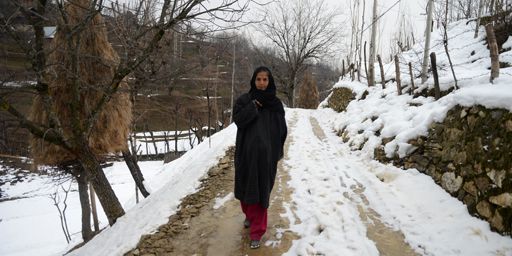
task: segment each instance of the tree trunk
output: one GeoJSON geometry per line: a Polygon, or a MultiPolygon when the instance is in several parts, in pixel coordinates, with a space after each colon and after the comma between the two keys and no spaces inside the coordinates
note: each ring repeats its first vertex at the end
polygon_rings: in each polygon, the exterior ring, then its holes
{"type": "Polygon", "coordinates": [[[412,69],[412,65],[410,61],[408,64],[410,75],[411,82],[410,95],[413,95],[414,93],[414,87],[415,89],[414,80],[414,75],[412,69]]]}
{"type": "Polygon", "coordinates": [[[341,73],[342,79],[344,77],[345,73],[345,62],[346,61],[342,60],[342,75],[341,73]]]}
{"type": "Polygon", "coordinates": [[[491,71],[490,82],[493,83],[494,79],[498,77],[499,77],[499,57],[498,48],[494,31],[493,25],[491,24],[487,24],[485,28],[486,28],[487,39],[490,50],[491,64],[491,71]]]}
{"type": "Polygon", "coordinates": [[[94,190],[94,188],[89,182],[90,200],[92,213],[94,226],[94,230],[95,232],[99,232],[99,224],[97,212],[96,201],[96,194],[94,190]]]}
{"type": "Polygon", "coordinates": [[[483,0],[479,0],[478,11],[477,16],[475,29],[474,38],[477,38],[478,36],[479,28],[480,24],[480,20],[483,7],[483,0]]]}
{"type": "Polygon", "coordinates": [[[143,196],[146,197],[150,195],[150,194],[146,189],[143,183],[144,179],[143,175],[140,169],[136,160],[128,149],[124,150],[123,150],[122,154],[125,161],[129,169],[133,179],[137,187],[140,191],[143,196]]]}
{"type": "Polygon", "coordinates": [[[382,60],[380,56],[381,55],[377,55],[377,58],[379,63],[381,78],[382,89],[385,89],[385,77],[383,67],[382,60]]]}
{"type": "MultiPolygon", "coordinates": [[[[86,176],[84,171],[78,170],[74,173],[79,173],[75,176],[78,184],[79,197],[81,206],[82,222],[82,237],[85,242],[89,241],[93,236],[94,234],[91,228],[91,211],[89,198],[88,187],[86,176]]],[[[82,168],[77,168],[80,169],[82,168]]]]}
{"type": "Polygon", "coordinates": [[[178,114],[179,106],[180,105],[176,104],[175,113],[174,132],[174,155],[177,156],[178,154],[178,127],[179,123],[178,122],[178,114]]]}
{"type": "MultiPolygon", "coordinates": [[[[454,79],[454,88],[457,89],[458,87],[458,82],[454,71],[453,64],[449,53],[448,46],[448,42],[447,27],[448,17],[446,13],[445,17],[445,21],[443,25],[444,29],[444,38],[443,43],[444,41],[444,46],[445,52],[448,58],[452,74],[452,75],[454,79]]],[[[448,13],[448,0],[446,1],[445,12],[448,13]]],[[[476,31],[475,38],[477,37],[478,27],[480,25],[477,25],[477,29],[476,31]]],[[[480,0],[481,7],[482,5],[483,7],[482,0],[480,0]]],[[[479,9],[479,19],[480,17],[481,9],[480,11],[479,9]]]]}
{"type": "Polygon", "coordinates": [[[421,80],[424,84],[427,79],[428,62],[430,47],[430,43],[432,24],[432,20],[433,4],[434,4],[433,0],[429,0],[427,12],[427,22],[425,32],[425,43],[423,60],[421,74],[421,80]]]}
{"type": "Polygon", "coordinates": [[[364,47],[364,57],[365,63],[364,61],[365,75],[367,79],[368,77],[368,71],[366,59],[367,59],[366,56],[367,56],[366,51],[366,46],[367,42],[365,40],[364,47]]]}
{"type": "Polygon", "coordinates": [[[79,152],[77,152],[77,156],[79,156],[79,160],[87,176],[94,187],[100,202],[108,219],[110,225],[113,225],[119,217],[123,216],[125,212],[120,203],[112,188],[101,167],[95,156],[87,145],[84,143],[79,146],[79,152]]]}
{"type": "Polygon", "coordinates": [[[430,54],[431,64],[432,70],[434,78],[434,86],[435,98],[437,101],[440,97],[440,91],[438,75],[436,61],[436,56],[435,52],[433,52],[430,54]]]}
{"type": "Polygon", "coordinates": [[[376,46],[377,22],[377,0],[374,0],[373,7],[372,29],[371,31],[370,52],[370,54],[368,62],[369,67],[367,80],[368,82],[368,86],[374,86],[375,84],[375,78],[374,67],[376,50],[376,46]]]}
{"type": "Polygon", "coordinates": [[[396,79],[397,87],[397,91],[398,95],[401,95],[402,93],[401,81],[400,74],[399,60],[397,55],[396,54],[394,58],[395,64],[396,79]]]}
{"type": "MultiPolygon", "coordinates": [[[[366,7],[365,4],[366,4],[365,0],[363,0],[362,12],[361,19],[362,19],[361,24],[361,30],[359,42],[359,63],[358,70],[360,70],[361,66],[360,66],[363,61],[363,60],[361,57],[361,48],[363,37],[365,21],[365,11],[366,7]]],[[[367,60],[366,57],[367,56],[364,56],[364,60],[365,64],[367,60]]],[[[368,75],[366,71],[366,75],[368,78],[368,75]]],[[[366,50],[366,46],[364,49],[366,50]]]]}
{"type": "MultiPolygon", "coordinates": [[[[492,17],[494,17],[494,8],[495,0],[491,0],[489,6],[489,15],[492,17]]],[[[494,25],[494,18],[492,18],[492,21],[494,25]]]]}

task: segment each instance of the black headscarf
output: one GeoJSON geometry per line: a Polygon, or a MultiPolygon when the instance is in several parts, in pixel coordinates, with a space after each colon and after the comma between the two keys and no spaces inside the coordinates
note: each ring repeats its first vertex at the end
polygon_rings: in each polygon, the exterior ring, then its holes
{"type": "Polygon", "coordinates": [[[273,76],[269,68],[263,66],[259,66],[261,67],[256,68],[254,72],[250,82],[251,88],[249,92],[251,99],[255,99],[262,104],[261,108],[268,109],[274,112],[280,112],[284,113],[283,106],[281,102],[276,96],[276,88],[273,76]],[[260,90],[256,88],[255,80],[258,73],[265,72],[268,74],[269,84],[265,90],[260,90]]]}

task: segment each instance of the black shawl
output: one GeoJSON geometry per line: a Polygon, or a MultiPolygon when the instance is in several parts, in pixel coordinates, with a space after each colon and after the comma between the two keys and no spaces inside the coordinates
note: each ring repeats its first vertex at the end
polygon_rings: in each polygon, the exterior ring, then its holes
{"type": "MultiPolygon", "coordinates": [[[[275,85],[272,77],[270,71],[266,71],[269,75],[269,85],[264,92],[273,92],[274,96],[261,107],[257,107],[253,101],[254,97],[254,90],[240,96],[237,100],[233,110],[234,121],[238,128],[236,139],[235,162],[235,197],[246,204],[254,204],[259,203],[263,208],[268,208],[270,195],[275,179],[278,161],[283,157],[283,148],[287,133],[287,129],[283,107],[281,102],[275,95],[275,85]]],[[[255,88],[253,83],[257,72],[256,71],[251,82],[251,87],[255,88]]]]}

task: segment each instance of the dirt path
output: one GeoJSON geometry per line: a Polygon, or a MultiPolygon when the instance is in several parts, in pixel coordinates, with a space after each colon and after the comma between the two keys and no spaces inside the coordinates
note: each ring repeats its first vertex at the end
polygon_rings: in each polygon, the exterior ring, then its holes
{"type": "MultiPolygon", "coordinates": [[[[188,196],[182,201],[181,208],[177,213],[169,218],[169,222],[159,228],[157,232],[143,237],[136,248],[125,254],[130,256],[135,255],[149,256],[156,255],[280,255],[288,251],[295,239],[300,238],[289,230],[288,218],[282,214],[294,215],[295,207],[291,197],[291,190],[287,184],[290,179],[289,174],[289,167],[280,162],[278,168],[278,173],[274,189],[272,193],[268,219],[268,229],[262,240],[262,247],[256,250],[249,249],[249,230],[243,228],[244,217],[239,205],[239,201],[233,198],[234,162],[234,148],[231,148],[215,167],[209,170],[208,177],[204,179],[198,192],[188,196]],[[225,203],[218,203],[220,198],[225,203]]],[[[357,184],[349,186],[351,193],[343,193],[344,197],[358,207],[359,217],[365,225],[367,232],[366,236],[374,242],[380,255],[417,255],[404,240],[404,236],[400,231],[392,230],[381,221],[378,213],[371,209],[364,193],[366,188],[359,182],[352,177],[345,175],[341,181],[341,185],[350,184],[357,184]]],[[[309,118],[314,136],[323,142],[326,136],[322,128],[314,117],[309,118]]],[[[289,136],[285,145],[285,161],[289,156],[288,151],[289,147],[293,142],[294,136],[289,136]]],[[[288,125],[292,131],[297,122],[297,116],[291,118],[288,125]]],[[[318,160],[324,162],[329,160],[317,155],[318,160]]],[[[296,215],[295,220],[300,223],[296,215]]]]}
{"type": "MultiPolygon", "coordinates": [[[[271,196],[271,200],[268,212],[268,227],[267,232],[262,239],[262,246],[257,250],[249,249],[249,230],[243,228],[244,217],[239,205],[239,201],[233,198],[234,172],[234,148],[231,148],[220,161],[218,165],[209,170],[207,178],[203,180],[201,187],[197,193],[187,196],[182,202],[179,212],[169,218],[169,222],[161,227],[153,234],[143,236],[136,248],[125,254],[129,256],[136,255],[146,256],[155,255],[269,255],[280,255],[287,251],[296,235],[287,230],[289,225],[287,218],[280,215],[286,212],[284,202],[290,202],[290,188],[286,185],[289,179],[288,172],[280,161],[275,185],[271,196]],[[216,202],[219,198],[228,200],[219,207],[216,207],[216,202]]],[[[285,159],[291,141],[287,140],[285,147],[285,159]]],[[[294,120],[287,125],[294,126],[294,120]]]]}

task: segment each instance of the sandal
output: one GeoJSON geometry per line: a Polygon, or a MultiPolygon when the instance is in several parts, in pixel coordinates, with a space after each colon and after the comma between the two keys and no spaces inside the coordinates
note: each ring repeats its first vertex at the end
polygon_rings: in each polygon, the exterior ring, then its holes
{"type": "Polygon", "coordinates": [[[250,248],[252,249],[256,249],[260,247],[260,240],[251,240],[250,244],[250,248]]]}
{"type": "Polygon", "coordinates": [[[250,226],[250,221],[247,219],[245,219],[243,225],[244,223],[244,228],[249,228],[250,226]]]}

